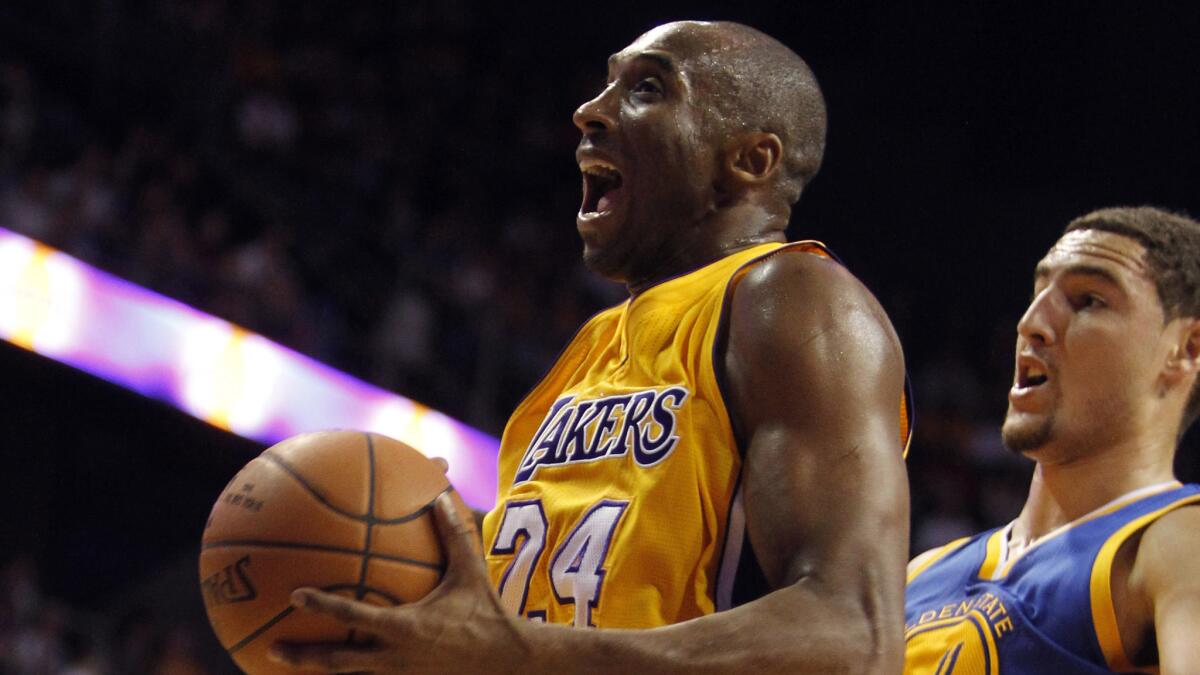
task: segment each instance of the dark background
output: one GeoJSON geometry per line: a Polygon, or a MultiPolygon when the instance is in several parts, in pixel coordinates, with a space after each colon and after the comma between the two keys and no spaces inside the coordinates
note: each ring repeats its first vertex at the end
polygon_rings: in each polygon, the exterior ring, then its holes
{"type": "MultiPolygon", "coordinates": [[[[9,2],[0,7],[0,225],[34,236],[99,266],[256,330],[304,352],[498,434],[507,413],[584,319],[622,294],[583,271],[573,221],[580,193],[570,112],[602,85],[605,58],[657,23],[682,17],[742,20],[783,40],[810,63],[824,89],[831,119],[825,164],[793,214],[791,236],[825,240],[879,296],[902,337],[915,390],[917,425],[910,460],[916,550],[1010,520],[1022,500],[1030,466],[1000,448],[997,430],[1009,385],[1014,326],[1029,296],[1032,267],[1069,219],[1100,206],[1153,204],[1200,214],[1200,4],[1188,3],[658,3],[629,6],[563,3],[136,2],[9,2]]],[[[193,567],[201,523],[221,485],[260,448],[168,408],[6,344],[0,344],[0,421],[5,425],[0,562],[4,566],[0,648],[14,673],[33,663],[90,663],[113,672],[189,672],[226,667],[202,623],[193,567]],[[18,661],[34,645],[49,661],[18,661]]],[[[1179,453],[1182,477],[1200,476],[1194,440],[1179,453]]]]}

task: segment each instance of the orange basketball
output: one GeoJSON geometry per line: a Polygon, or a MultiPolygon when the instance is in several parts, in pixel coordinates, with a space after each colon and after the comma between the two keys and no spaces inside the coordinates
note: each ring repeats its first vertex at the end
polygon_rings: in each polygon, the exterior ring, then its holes
{"type": "MultiPolygon", "coordinates": [[[[294,588],[310,586],[382,606],[411,602],[427,594],[440,580],[444,559],[431,512],[434,500],[450,486],[440,467],[409,446],[381,435],[352,431],[329,431],[298,435],[271,447],[246,465],[225,488],[213,508],[204,531],[199,562],[201,588],[208,617],[222,645],[241,668],[252,675],[293,672],[267,658],[267,650],[275,641],[330,642],[355,641],[355,635],[333,620],[291,608],[289,597],[294,588]]],[[[459,514],[469,522],[470,512],[455,494],[459,514]]]]}

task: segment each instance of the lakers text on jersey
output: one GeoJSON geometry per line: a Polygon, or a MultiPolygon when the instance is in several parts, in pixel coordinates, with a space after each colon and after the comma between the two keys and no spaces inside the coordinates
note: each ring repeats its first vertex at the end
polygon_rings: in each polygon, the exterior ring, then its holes
{"type": "Polygon", "coordinates": [[[826,255],[819,243],[758,245],[646,290],[622,304],[598,314],[582,327],[544,379],[516,409],[502,437],[497,505],[484,521],[484,542],[490,576],[508,610],[529,618],[581,626],[648,627],[686,620],[731,605],[745,538],[738,491],[741,461],[715,369],[722,312],[741,272],[768,256],[790,253],[826,255]]]}

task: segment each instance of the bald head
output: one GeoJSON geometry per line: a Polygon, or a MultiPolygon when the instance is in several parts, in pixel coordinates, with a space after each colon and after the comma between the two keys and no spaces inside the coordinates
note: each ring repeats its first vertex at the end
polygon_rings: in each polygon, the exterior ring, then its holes
{"type": "Polygon", "coordinates": [[[742,132],[767,132],[776,134],[782,142],[784,150],[781,194],[789,204],[795,202],[821,165],[825,145],[826,115],[824,100],[814,75],[805,62],[788,47],[760,31],[738,23],[683,21],[661,25],[641,36],[629,49],[657,43],[682,56],[694,78],[691,83],[703,104],[707,122],[718,135],[726,137],[742,132]]]}

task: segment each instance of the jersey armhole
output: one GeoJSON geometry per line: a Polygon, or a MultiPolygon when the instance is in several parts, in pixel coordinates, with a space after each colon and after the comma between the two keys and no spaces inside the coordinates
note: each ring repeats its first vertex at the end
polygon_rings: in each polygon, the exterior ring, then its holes
{"type": "Polygon", "coordinates": [[[738,419],[732,413],[729,405],[728,386],[720,360],[724,355],[728,339],[728,319],[735,290],[738,284],[748,271],[763,261],[783,252],[804,252],[838,261],[824,244],[815,240],[803,240],[787,243],[748,260],[739,266],[727,280],[722,295],[715,335],[712,344],[712,352],[709,365],[712,371],[726,416],[730,423],[738,453],[744,458],[746,448],[743,447],[745,439],[738,419]]]}
{"type": "Polygon", "coordinates": [[[1093,564],[1090,579],[1090,602],[1095,636],[1102,655],[1109,669],[1120,672],[1145,670],[1133,665],[1125,649],[1119,630],[1112,593],[1111,571],[1116,555],[1122,544],[1166,513],[1181,507],[1200,503],[1200,495],[1193,494],[1182,498],[1168,505],[1130,521],[1110,536],[1102,546],[1093,564]]]}
{"type": "MultiPolygon", "coordinates": [[[[746,599],[742,595],[758,596],[767,592],[766,584],[745,530],[745,514],[742,502],[742,475],[739,470],[726,519],[726,526],[716,573],[712,597],[717,611],[722,611],[736,606],[746,599]],[[750,590],[743,593],[743,586],[751,586],[750,590]]],[[[707,366],[715,383],[720,405],[729,424],[735,450],[741,460],[745,458],[745,438],[738,419],[729,406],[728,386],[720,360],[724,354],[728,337],[727,322],[734,291],[741,278],[757,264],[781,252],[789,251],[810,253],[837,260],[821,243],[814,240],[805,240],[785,244],[750,259],[738,266],[726,281],[721,296],[717,323],[707,366]]]]}

